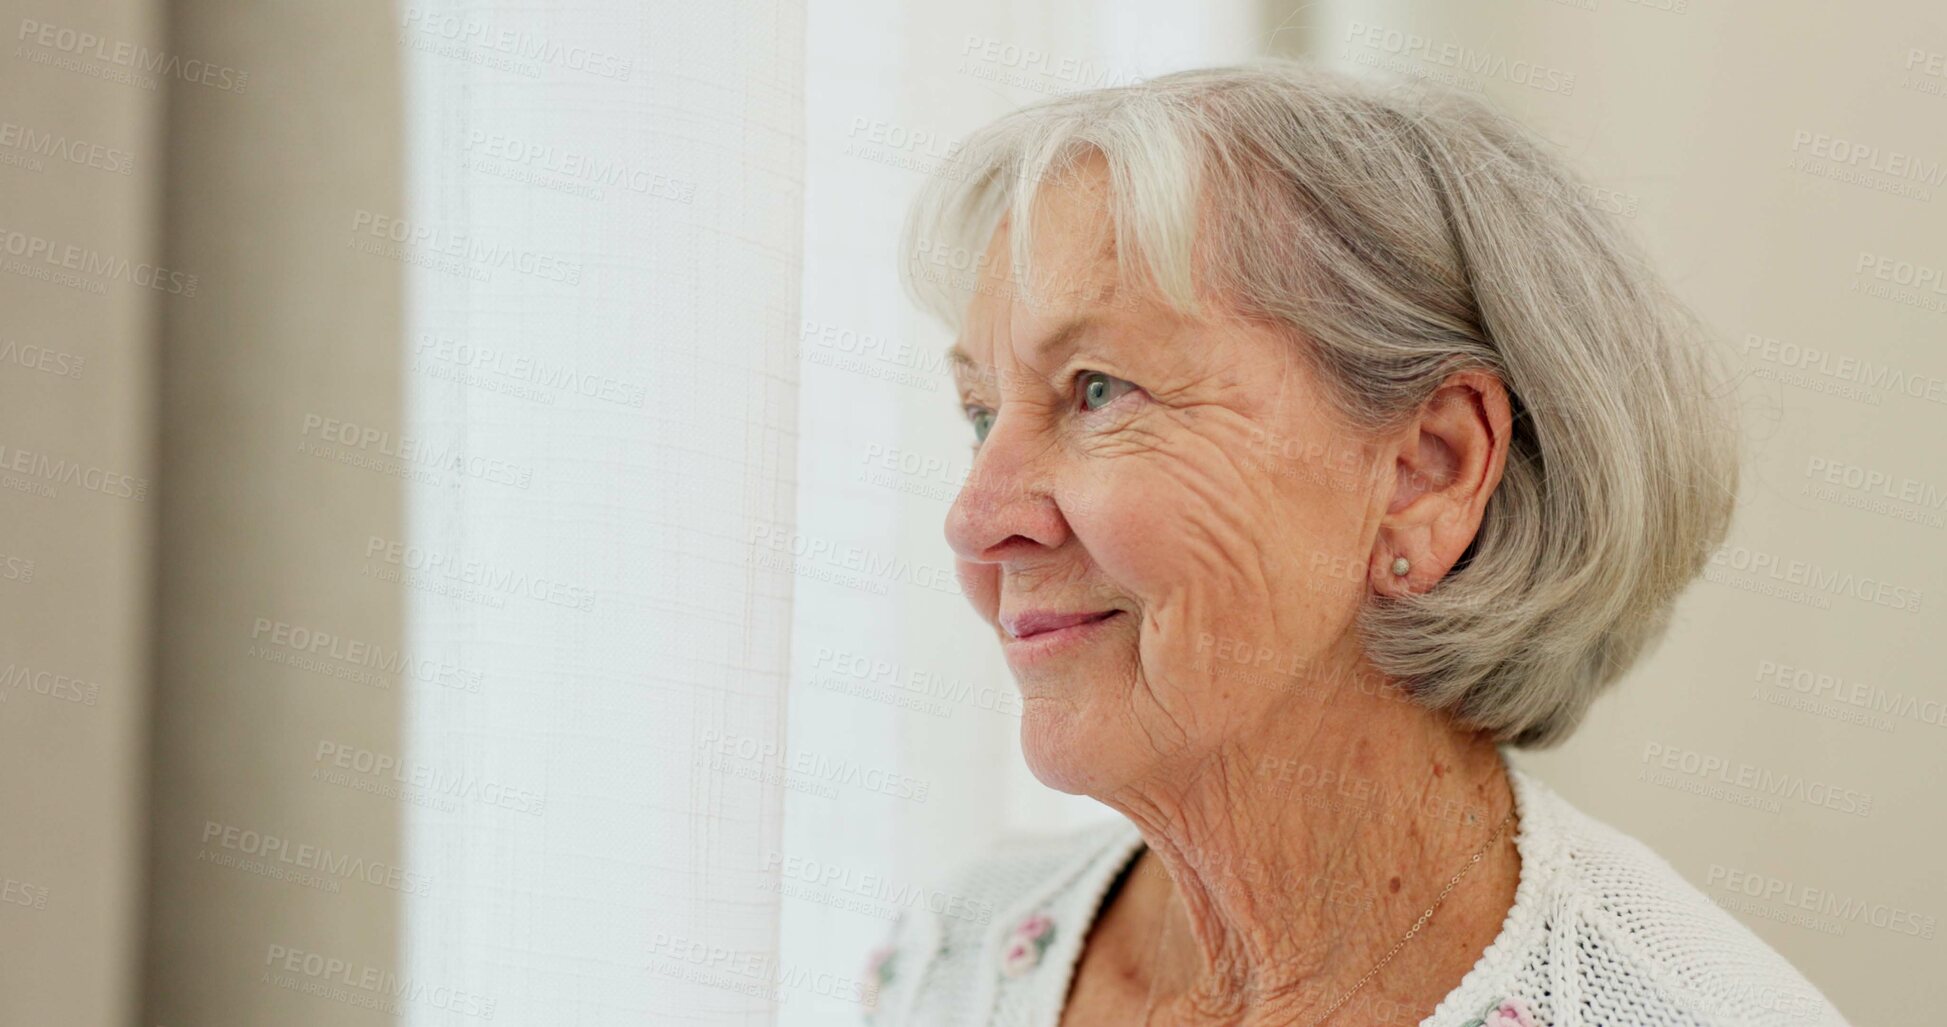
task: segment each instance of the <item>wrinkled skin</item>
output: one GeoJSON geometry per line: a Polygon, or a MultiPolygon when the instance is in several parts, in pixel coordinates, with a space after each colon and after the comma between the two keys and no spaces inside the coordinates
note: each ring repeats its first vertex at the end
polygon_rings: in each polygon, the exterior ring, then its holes
{"type": "MultiPolygon", "coordinates": [[[[1054,789],[1096,797],[1132,820],[1150,845],[1128,883],[1111,896],[1088,942],[1062,1023],[1309,1023],[1381,958],[1511,808],[1512,796],[1492,741],[1410,701],[1365,660],[1353,625],[1362,603],[1434,586],[1467,548],[1504,464],[1510,416],[1504,389],[1480,372],[1451,376],[1409,425],[1383,433],[1358,432],[1337,414],[1291,336],[1213,308],[1197,321],[1172,312],[1138,283],[1118,281],[1101,164],[1044,191],[1036,212],[1032,291],[1011,281],[1006,223],[994,235],[958,342],[962,404],[992,422],[945,527],[967,596],[1004,645],[1024,698],[1021,744],[1034,774],[1054,789]],[[1025,610],[1114,613],[1062,650],[1026,658],[1005,624],[1025,610]],[[1042,345],[1077,317],[1087,325],[1053,349],[1042,345]],[[1409,796],[1398,808],[1372,796],[1409,796]]],[[[1418,1021],[1458,982],[1499,928],[1519,872],[1509,831],[1437,917],[1333,1022],[1373,1022],[1374,1001],[1395,1001],[1418,1021]]]]}

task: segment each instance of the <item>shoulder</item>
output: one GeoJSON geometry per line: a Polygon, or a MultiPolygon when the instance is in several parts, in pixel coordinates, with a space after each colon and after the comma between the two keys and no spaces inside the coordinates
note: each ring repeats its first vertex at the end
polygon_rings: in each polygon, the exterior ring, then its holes
{"type": "Polygon", "coordinates": [[[1752,931],[1711,900],[1643,842],[1582,811],[1531,776],[1524,781],[1532,815],[1546,824],[1548,837],[1538,854],[1551,865],[1556,925],[1570,936],[1550,958],[1573,966],[1553,965],[1550,970],[1574,1003],[1592,1012],[1598,1022],[1683,1023],[1825,1027],[1846,1023],[1818,988],[1752,931]]]}
{"type": "Polygon", "coordinates": [[[1100,890],[1141,841],[1132,825],[1119,818],[1056,833],[1011,837],[949,867],[934,878],[926,908],[909,908],[894,925],[885,945],[873,953],[865,983],[877,989],[868,1021],[874,1027],[988,1022],[984,1012],[1001,999],[1002,983],[1008,982],[1011,1001],[1037,999],[1012,984],[1024,960],[1052,966],[1068,956],[1070,944],[1077,951],[1100,890]],[[1027,945],[1010,946],[1017,935],[1025,937],[1027,945]],[[1010,950],[1018,957],[1008,965],[1010,950]]]}

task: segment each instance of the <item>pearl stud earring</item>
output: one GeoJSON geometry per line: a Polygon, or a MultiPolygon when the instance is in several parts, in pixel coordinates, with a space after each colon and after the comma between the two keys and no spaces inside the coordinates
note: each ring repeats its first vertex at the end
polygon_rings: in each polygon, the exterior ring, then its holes
{"type": "Polygon", "coordinates": [[[1410,563],[1404,556],[1395,558],[1392,564],[1392,572],[1397,576],[1403,576],[1407,574],[1410,568],[1410,563]]]}

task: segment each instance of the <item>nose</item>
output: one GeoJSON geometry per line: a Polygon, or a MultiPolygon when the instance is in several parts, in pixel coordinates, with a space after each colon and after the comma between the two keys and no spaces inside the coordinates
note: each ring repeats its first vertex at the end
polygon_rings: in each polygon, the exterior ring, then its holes
{"type": "Polygon", "coordinates": [[[1025,554],[1035,548],[1056,549],[1069,538],[1069,528],[1057,502],[1048,465],[1053,446],[1032,437],[1025,422],[1014,431],[1005,417],[997,418],[986,439],[981,442],[968,475],[946,517],[945,536],[959,559],[974,563],[999,563],[1025,554]]]}

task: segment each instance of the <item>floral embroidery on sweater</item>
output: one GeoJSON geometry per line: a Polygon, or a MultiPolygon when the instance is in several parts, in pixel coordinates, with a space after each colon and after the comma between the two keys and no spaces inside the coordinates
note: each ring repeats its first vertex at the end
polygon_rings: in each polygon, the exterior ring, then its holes
{"type": "Polygon", "coordinates": [[[1004,945],[1001,966],[1002,974],[1011,978],[1022,976],[1038,964],[1054,937],[1053,920],[1044,913],[1036,912],[1016,926],[1004,945]]]}
{"type": "Polygon", "coordinates": [[[868,960],[866,973],[867,983],[862,1001],[864,1014],[868,1022],[878,1012],[880,995],[891,984],[897,965],[896,948],[891,945],[884,945],[874,950],[868,960]]]}
{"type": "Polygon", "coordinates": [[[1483,1010],[1479,1015],[1464,1022],[1460,1027],[1540,1027],[1525,1002],[1517,997],[1507,997],[1483,1010]]]}

